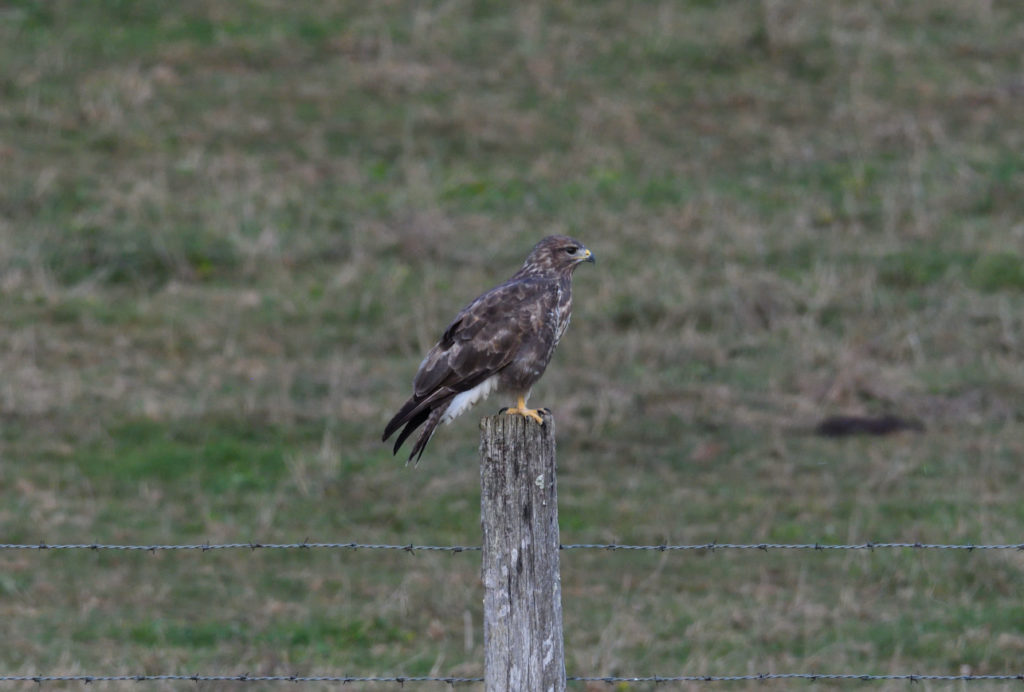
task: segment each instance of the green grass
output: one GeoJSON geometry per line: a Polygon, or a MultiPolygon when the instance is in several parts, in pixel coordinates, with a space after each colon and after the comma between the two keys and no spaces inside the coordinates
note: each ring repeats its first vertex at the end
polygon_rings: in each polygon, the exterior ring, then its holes
{"type": "MultiPolygon", "coordinates": [[[[419,359],[460,306],[514,270],[535,240],[553,231],[579,235],[599,258],[576,275],[575,320],[532,401],[552,407],[558,420],[562,542],[1021,542],[1024,531],[1019,463],[1024,450],[1024,250],[1018,32],[1024,12],[1011,3],[580,3],[507,5],[479,1],[406,5],[248,0],[235,3],[7,3],[0,25],[0,507],[0,541],[157,543],[341,541],[478,545],[477,414],[439,431],[419,468],[407,468],[377,441],[384,423],[403,400],[419,359]],[[893,412],[923,420],[928,431],[882,439],[822,440],[807,434],[825,413],[893,412]]],[[[240,551],[214,554],[0,553],[0,673],[204,672],[479,675],[482,669],[479,556],[315,551],[283,554],[240,551]]],[[[1004,552],[562,554],[567,663],[572,674],[731,674],[763,671],[1021,673],[1021,556],[1004,552]]]]}

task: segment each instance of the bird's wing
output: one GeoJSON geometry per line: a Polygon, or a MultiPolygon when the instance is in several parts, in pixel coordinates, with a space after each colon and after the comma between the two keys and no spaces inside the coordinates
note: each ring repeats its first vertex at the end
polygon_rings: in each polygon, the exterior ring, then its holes
{"type": "MultiPolygon", "coordinates": [[[[549,282],[532,278],[520,278],[500,285],[477,298],[459,313],[421,363],[413,382],[414,394],[388,424],[382,437],[386,439],[404,424],[418,418],[425,422],[429,410],[448,403],[455,395],[473,388],[509,364],[525,340],[535,333],[554,299],[549,282]]],[[[412,430],[407,428],[395,449],[412,430]]]]}

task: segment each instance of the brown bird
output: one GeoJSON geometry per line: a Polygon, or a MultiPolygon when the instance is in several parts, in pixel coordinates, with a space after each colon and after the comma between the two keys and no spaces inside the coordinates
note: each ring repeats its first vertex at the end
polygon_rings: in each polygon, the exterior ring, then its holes
{"type": "Polygon", "coordinates": [[[381,438],[384,442],[402,426],[394,446],[394,454],[417,428],[424,426],[411,451],[408,461],[418,461],[438,424],[449,422],[496,390],[515,400],[516,405],[503,411],[507,414],[527,416],[543,425],[543,419],[537,410],[528,408],[526,403],[532,387],[543,374],[561,337],[569,324],[572,304],[571,285],[573,270],[582,262],[594,262],[594,256],[582,243],[567,236],[555,235],[542,239],[530,252],[521,268],[508,280],[478,297],[460,311],[422,361],[413,381],[413,394],[388,423],[381,438]]]}

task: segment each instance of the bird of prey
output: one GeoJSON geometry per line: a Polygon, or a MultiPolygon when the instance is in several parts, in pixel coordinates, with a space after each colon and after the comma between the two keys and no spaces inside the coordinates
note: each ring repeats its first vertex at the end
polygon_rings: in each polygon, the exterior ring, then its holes
{"type": "Polygon", "coordinates": [[[424,426],[412,449],[407,463],[419,459],[438,424],[449,422],[496,390],[515,400],[515,406],[503,410],[505,414],[525,416],[544,424],[539,412],[526,406],[532,386],[541,378],[570,320],[572,299],[571,282],[573,271],[582,262],[594,262],[594,255],[581,242],[563,235],[551,235],[536,244],[519,270],[508,280],[478,297],[460,311],[422,361],[413,381],[413,393],[385,427],[382,442],[401,428],[393,450],[396,455],[403,442],[418,428],[424,426]]]}

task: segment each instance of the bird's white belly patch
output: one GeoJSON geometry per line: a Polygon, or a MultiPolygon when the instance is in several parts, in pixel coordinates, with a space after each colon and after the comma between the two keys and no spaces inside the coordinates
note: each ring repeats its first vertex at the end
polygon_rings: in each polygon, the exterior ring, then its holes
{"type": "Polygon", "coordinates": [[[459,393],[452,399],[450,404],[441,419],[441,423],[448,423],[488,396],[494,391],[498,384],[498,375],[493,375],[473,388],[464,392],[459,393]]]}

